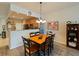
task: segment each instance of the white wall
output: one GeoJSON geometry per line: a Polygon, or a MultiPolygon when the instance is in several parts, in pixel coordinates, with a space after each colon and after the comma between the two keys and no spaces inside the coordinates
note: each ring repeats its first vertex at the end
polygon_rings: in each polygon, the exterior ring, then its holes
{"type": "Polygon", "coordinates": [[[79,6],[71,6],[73,7],[62,9],[64,10],[59,10],[55,12],[53,10],[52,12],[47,14],[48,15],[45,15],[46,20],[49,21],[55,20],[59,21],[59,29],[60,30],[56,31],[56,34],[55,41],[63,44],[66,44],[66,21],[70,21],[69,20],[73,23],[78,23],[79,25],[79,6]]]}
{"type": "MultiPolygon", "coordinates": [[[[2,34],[3,28],[2,30],[2,25],[6,25],[6,22],[7,18],[10,8],[10,4],[8,3],[0,2],[0,34],[2,34]]],[[[9,42],[8,38],[4,39],[0,38],[0,47],[7,46],[9,42]]]]}
{"type": "Polygon", "coordinates": [[[2,25],[5,25],[6,24],[7,16],[9,12],[10,8],[10,4],[8,3],[2,3],[4,2],[0,3],[0,33],[2,30],[2,25]]]}

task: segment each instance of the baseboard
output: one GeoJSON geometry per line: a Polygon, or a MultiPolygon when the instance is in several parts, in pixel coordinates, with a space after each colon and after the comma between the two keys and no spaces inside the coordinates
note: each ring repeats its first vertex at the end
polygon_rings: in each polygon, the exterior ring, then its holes
{"type": "Polygon", "coordinates": [[[66,43],[58,41],[53,41],[64,45],[66,45],[66,43]]]}

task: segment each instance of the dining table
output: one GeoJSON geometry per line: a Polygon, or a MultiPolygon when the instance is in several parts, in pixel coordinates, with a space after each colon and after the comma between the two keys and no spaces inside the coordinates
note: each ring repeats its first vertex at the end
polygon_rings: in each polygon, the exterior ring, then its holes
{"type": "Polygon", "coordinates": [[[47,37],[48,36],[44,34],[40,34],[32,37],[30,37],[30,40],[36,42],[34,43],[40,44],[44,43],[47,37]]]}
{"type": "MultiPolygon", "coordinates": [[[[37,43],[37,44],[39,47],[39,54],[40,56],[40,52],[41,48],[44,44],[47,38],[47,35],[43,34],[38,34],[40,35],[36,35],[32,37],[30,37],[30,40],[36,43],[37,43]]],[[[45,53],[44,54],[45,56],[45,53]]]]}

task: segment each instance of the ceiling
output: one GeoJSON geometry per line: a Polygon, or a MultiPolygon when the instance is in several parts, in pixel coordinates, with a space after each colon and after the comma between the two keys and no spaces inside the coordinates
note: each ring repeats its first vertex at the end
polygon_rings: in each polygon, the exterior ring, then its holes
{"type": "MultiPolygon", "coordinates": [[[[31,10],[39,13],[40,11],[40,3],[38,2],[13,2],[7,3],[9,2],[1,2],[0,5],[0,17],[2,15],[3,16],[7,15],[9,11],[10,3],[11,3],[15,4],[16,5],[25,9],[31,9],[31,10]]],[[[79,2],[43,2],[42,7],[42,12],[43,14],[47,14],[53,12],[54,12],[65,9],[66,8],[70,8],[70,7],[79,5],[79,2]]]]}
{"type": "MultiPolygon", "coordinates": [[[[64,8],[68,8],[74,6],[79,5],[79,2],[43,2],[42,7],[42,13],[46,14],[47,13],[58,11],[64,9],[64,8]]],[[[36,12],[40,12],[40,3],[38,2],[18,2],[14,3],[14,4],[26,9],[30,9],[36,12]]]]}

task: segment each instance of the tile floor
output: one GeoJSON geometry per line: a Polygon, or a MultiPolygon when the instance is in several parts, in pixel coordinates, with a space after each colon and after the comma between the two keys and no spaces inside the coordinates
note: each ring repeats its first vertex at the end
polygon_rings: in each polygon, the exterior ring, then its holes
{"type": "Polygon", "coordinates": [[[67,47],[64,45],[57,43],[55,43],[54,46],[54,48],[52,52],[51,56],[79,56],[79,50],[74,49],[67,47]]]}
{"type": "MultiPolygon", "coordinates": [[[[74,49],[67,47],[64,45],[58,43],[54,43],[54,48],[51,54],[49,55],[52,56],[79,56],[79,50],[74,49]]],[[[6,47],[0,48],[0,56],[24,56],[24,51],[23,46],[10,50],[9,51],[8,47],[6,47]]]]}

